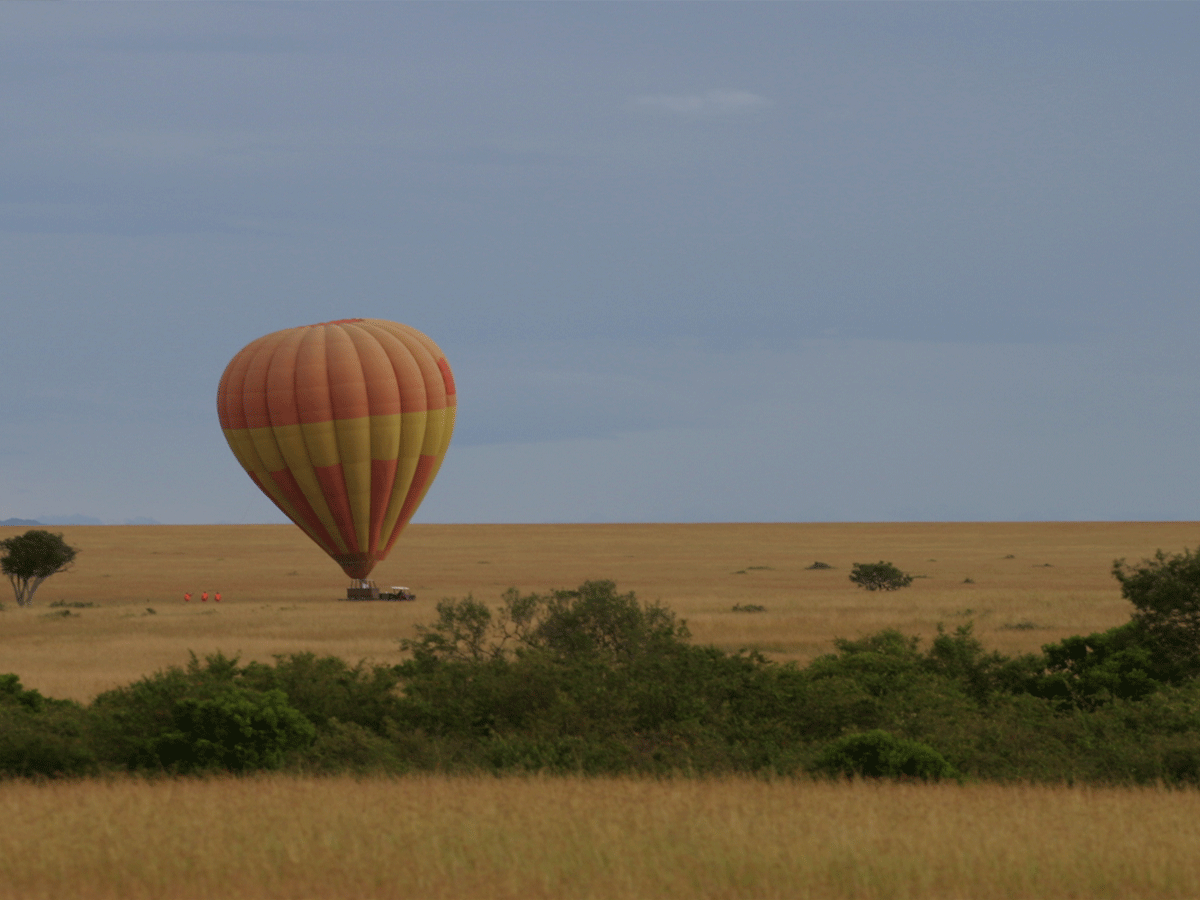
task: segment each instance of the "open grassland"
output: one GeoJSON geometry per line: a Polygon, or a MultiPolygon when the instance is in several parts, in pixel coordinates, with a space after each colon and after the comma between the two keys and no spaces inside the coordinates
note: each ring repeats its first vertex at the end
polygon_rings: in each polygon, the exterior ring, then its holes
{"type": "Polygon", "coordinates": [[[87,783],[0,783],[4,838],[0,845],[0,897],[41,898],[228,898],[647,898],[1159,898],[1200,896],[1200,793],[1192,791],[716,780],[406,778],[395,780],[257,778],[234,780],[99,781],[87,783]]]}
{"type": "MultiPolygon", "coordinates": [[[[986,784],[838,783],[797,779],[705,778],[455,777],[420,775],[401,778],[286,777],[0,782],[0,897],[40,898],[647,897],[863,898],[1200,897],[1200,791],[986,784]]],[[[8,606],[0,615],[0,667],[50,696],[83,698],[216,649],[250,660],[298,650],[387,663],[400,660],[397,640],[433,618],[437,599],[468,595],[494,602],[509,585],[535,592],[606,577],[647,600],[661,601],[689,621],[695,640],[728,649],[756,647],[779,659],[809,660],[838,636],[853,637],[888,627],[925,635],[972,620],[985,644],[1010,653],[1125,622],[1130,612],[1109,572],[1113,559],[1193,546],[1194,523],[818,525],[414,526],[376,580],[415,588],[417,603],[338,603],[345,584],[332,564],[291,526],[63,528],[81,552],[76,568],[47,582],[31,610],[8,606]],[[884,594],[859,591],[847,578],[852,563],[884,559],[920,577],[906,590],[884,594]],[[204,589],[223,592],[222,604],[198,602],[204,589]],[[766,607],[764,612],[734,612],[737,605],[766,607]]]]}
{"type": "MultiPolygon", "coordinates": [[[[9,598],[0,619],[0,672],[18,672],[25,685],[52,696],[83,700],[164,667],[219,650],[247,661],[304,650],[378,662],[399,661],[398,639],[413,636],[413,625],[431,621],[437,599],[470,595],[492,603],[509,586],[536,592],[604,577],[644,599],[661,601],[687,620],[695,640],[730,650],[753,646],[778,659],[807,660],[828,650],[834,636],[854,637],[888,627],[929,637],[940,621],[949,629],[971,620],[985,645],[1008,653],[1028,651],[1068,635],[1105,629],[1128,620],[1130,609],[1109,573],[1114,557],[1140,559],[1160,548],[1175,552],[1200,542],[1197,523],[987,523],[595,525],[413,525],[374,575],[381,585],[404,584],[418,592],[417,603],[336,603],[347,585],[336,566],[293,526],[133,526],[52,528],[81,550],[74,568],[43,585],[32,608],[18,610],[9,598]],[[917,576],[911,587],[894,593],[867,593],[847,580],[851,564],[883,559],[917,576]],[[198,602],[202,590],[223,592],[222,604],[198,602]],[[734,612],[734,605],[763,605],[765,612],[734,612]],[[808,569],[817,560],[832,569],[808,569]]],[[[22,533],[22,528],[2,528],[0,538],[22,533]]]]}

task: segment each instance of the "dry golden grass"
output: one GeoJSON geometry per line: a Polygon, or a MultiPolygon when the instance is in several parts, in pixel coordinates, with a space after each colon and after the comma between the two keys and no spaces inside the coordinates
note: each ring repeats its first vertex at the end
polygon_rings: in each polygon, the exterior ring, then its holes
{"type": "MultiPolygon", "coordinates": [[[[1142,558],[1161,548],[1178,552],[1200,535],[1196,523],[1119,523],[704,524],[682,525],[413,525],[375,575],[380,584],[405,584],[418,591],[418,603],[335,603],[347,584],[336,567],[293,526],[133,526],[57,528],[81,551],[74,570],[46,581],[31,609],[17,609],[10,600],[1,616],[0,671],[16,671],[27,685],[53,696],[85,699],[161,668],[216,651],[268,662],[273,654],[305,650],[384,662],[399,660],[398,639],[412,635],[412,625],[430,621],[438,598],[469,594],[493,602],[510,585],[528,591],[575,586],[589,578],[609,578],[646,600],[661,600],[687,619],[695,640],[729,649],[758,647],[778,659],[806,660],[829,649],[833,636],[852,637],[887,627],[929,636],[940,622],[951,628],[971,619],[985,645],[1007,652],[1029,651],[1066,635],[1101,630],[1126,621],[1130,612],[1109,572],[1114,557],[1142,558]],[[851,564],[882,559],[920,576],[910,588],[892,593],[867,593],[847,580],[851,564]],[[183,591],[222,590],[222,604],[182,603],[183,591]],[[51,615],[54,601],[97,603],[70,618],[51,615]],[[765,613],[733,613],[735,604],[765,605],[765,613]],[[807,570],[816,559],[836,567],[830,570],[807,570]]],[[[4,528],[0,539],[25,530],[4,528]]]]}
{"type": "MultiPolygon", "coordinates": [[[[0,898],[73,898],[714,897],[861,898],[1200,897],[1200,793],[1152,790],[700,780],[415,778],[370,780],[263,777],[249,779],[0,783],[0,898]]],[[[98,527],[60,529],[82,551],[75,570],[47,581],[34,608],[0,612],[0,667],[49,695],[82,698],[215,649],[253,660],[301,650],[382,661],[399,660],[397,640],[431,619],[436,599],[467,594],[493,601],[509,586],[538,591],[600,577],[670,606],[689,621],[696,640],[731,649],[754,645],[781,659],[805,660],[829,649],[829,640],[892,627],[929,636],[939,620],[952,627],[971,618],[985,643],[1009,653],[1126,621],[1129,611],[1109,573],[1112,560],[1191,546],[1193,523],[992,524],[416,526],[376,574],[380,584],[405,583],[418,591],[418,603],[335,603],[346,585],[333,565],[292,526],[98,527]],[[923,577],[896,594],[860,592],[847,579],[851,564],[881,559],[923,577]],[[223,604],[182,603],[182,593],[222,590],[223,604]],[[96,603],[65,619],[51,602],[96,603]],[[765,613],[734,613],[734,604],[762,604],[765,613]],[[819,559],[835,569],[808,570],[819,559]]]]}
{"type": "Polygon", "coordinates": [[[717,898],[1156,898],[1200,896],[1200,793],[1106,789],[705,780],[403,778],[398,780],[302,779],[263,777],[243,780],[0,784],[0,808],[5,834],[0,846],[0,896],[31,899],[246,898],[717,898]]]}

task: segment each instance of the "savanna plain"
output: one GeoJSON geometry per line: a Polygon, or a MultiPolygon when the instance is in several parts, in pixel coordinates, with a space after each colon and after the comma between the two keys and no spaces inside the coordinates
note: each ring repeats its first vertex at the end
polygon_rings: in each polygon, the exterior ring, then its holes
{"type": "MultiPolygon", "coordinates": [[[[155,897],[1200,897],[1200,795],[1191,790],[976,784],[838,783],[798,779],[509,777],[312,778],[264,775],[240,778],[6,782],[1,785],[0,897],[155,897]]],[[[401,662],[400,640],[433,618],[437,599],[470,595],[492,604],[508,586],[534,592],[608,578],[686,619],[693,642],[803,663],[829,650],[834,637],[854,638],[888,628],[926,637],[969,621],[985,646],[1009,654],[1122,624],[1130,611],[1110,573],[1112,562],[1193,546],[1196,523],[1023,523],[412,526],[374,576],[380,584],[412,587],[416,603],[340,603],[346,584],[335,566],[292,526],[142,526],[57,528],[80,553],[74,568],[45,582],[32,608],[0,611],[0,668],[48,696],[85,700],[158,670],[219,651],[247,662],[302,651],[381,663],[401,662]],[[888,560],[916,577],[910,587],[893,593],[860,591],[847,579],[852,563],[888,560]],[[205,590],[223,594],[221,603],[198,601],[205,590]]]]}

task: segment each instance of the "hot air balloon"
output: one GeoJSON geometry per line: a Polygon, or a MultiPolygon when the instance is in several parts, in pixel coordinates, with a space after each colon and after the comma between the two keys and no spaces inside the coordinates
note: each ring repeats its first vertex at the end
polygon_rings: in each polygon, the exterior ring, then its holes
{"type": "Polygon", "coordinates": [[[251,342],[234,357],[223,373],[218,391],[218,417],[231,450],[257,486],[353,579],[365,580],[377,562],[385,558],[424,497],[441,464],[451,438],[456,410],[456,391],[450,367],[438,346],[423,333],[399,323],[376,319],[347,319],[278,331],[251,342]]]}

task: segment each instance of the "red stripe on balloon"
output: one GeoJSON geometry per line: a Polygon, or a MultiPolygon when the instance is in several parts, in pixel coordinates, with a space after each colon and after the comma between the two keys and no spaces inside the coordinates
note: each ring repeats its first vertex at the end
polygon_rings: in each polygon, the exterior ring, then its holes
{"type": "Polygon", "coordinates": [[[330,535],[289,470],[281,470],[270,474],[274,482],[294,509],[296,514],[308,525],[315,540],[331,555],[338,553],[337,545],[330,535]]]}
{"type": "Polygon", "coordinates": [[[448,397],[452,397],[456,395],[456,391],[454,379],[448,363],[444,357],[437,359],[437,364],[442,374],[444,380],[446,393],[448,397]]]}
{"type": "Polygon", "coordinates": [[[242,418],[245,427],[252,429],[269,427],[273,424],[269,408],[269,385],[270,367],[275,358],[275,351],[280,340],[264,343],[255,350],[248,363],[241,392],[242,418]]]}
{"type": "Polygon", "coordinates": [[[353,515],[343,472],[340,464],[313,468],[324,497],[349,553],[357,553],[361,551],[353,522],[353,515]]]}
{"type": "Polygon", "coordinates": [[[379,555],[381,559],[388,554],[396,540],[415,512],[420,502],[423,490],[429,481],[432,472],[437,462],[437,458],[431,455],[421,455],[411,481],[410,486],[393,531],[387,545],[379,555]]]}
{"type": "Polygon", "coordinates": [[[278,333],[282,336],[272,346],[270,353],[264,356],[269,360],[263,383],[264,396],[263,401],[266,409],[264,425],[276,427],[290,427],[299,423],[299,415],[296,403],[294,373],[300,343],[306,330],[298,328],[278,333]]]}
{"type": "Polygon", "coordinates": [[[371,505],[369,540],[369,547],[373,550],[378,550],[382,526],[394,485],[398,464],[397,459],[378,460],[374,458],[371,462],[371,505]]]}

